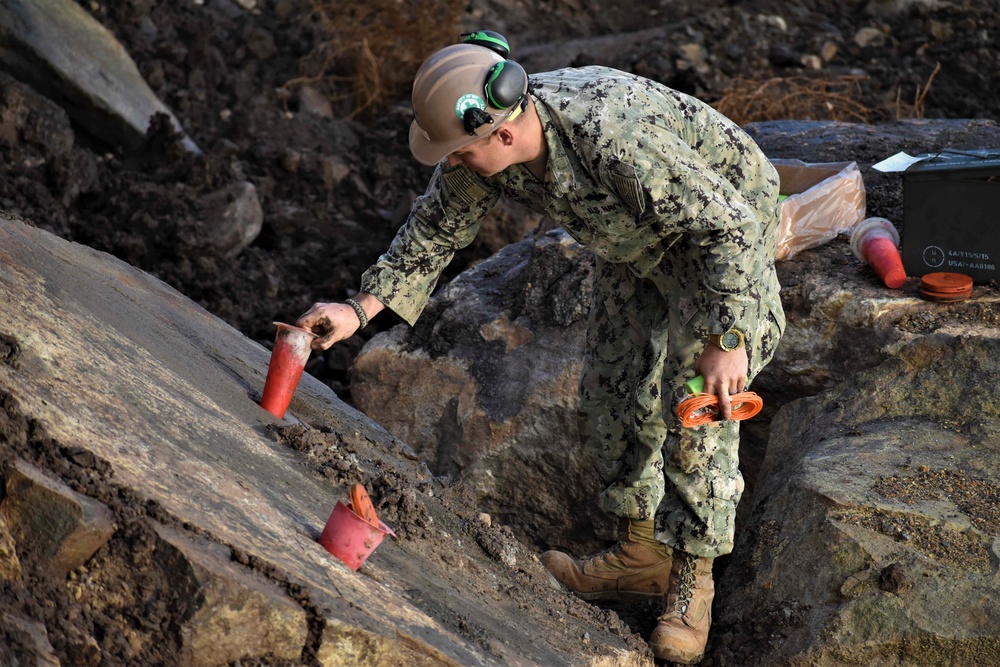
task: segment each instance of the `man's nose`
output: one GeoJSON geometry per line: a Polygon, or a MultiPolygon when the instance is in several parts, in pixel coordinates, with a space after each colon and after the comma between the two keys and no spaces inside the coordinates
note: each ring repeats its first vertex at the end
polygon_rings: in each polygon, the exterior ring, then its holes
{"type": "Polygon", "coordinates": [[[448,165],[452,168],[461,164],[461,157],[451,154],[447,156],[448,165]]]}

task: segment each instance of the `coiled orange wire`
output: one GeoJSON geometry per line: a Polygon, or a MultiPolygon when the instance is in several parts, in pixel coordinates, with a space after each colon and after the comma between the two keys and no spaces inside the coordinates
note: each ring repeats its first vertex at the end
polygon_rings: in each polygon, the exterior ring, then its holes
{"type": "MultiPolygon", "coordinates": [[[[681,421],[683,427],[687,428],[703,425],[718,420],[719,404],[718,398],[715,394],[701,393],[695,393],[690,396],[680,403],[677,409],[677,416],[681,421]]],[[[763,408],[763,399],[753,391],[744,391],[731,395],[732,406],[731,419],[736,420],[743,420],[751,418],[763,408]]]]}

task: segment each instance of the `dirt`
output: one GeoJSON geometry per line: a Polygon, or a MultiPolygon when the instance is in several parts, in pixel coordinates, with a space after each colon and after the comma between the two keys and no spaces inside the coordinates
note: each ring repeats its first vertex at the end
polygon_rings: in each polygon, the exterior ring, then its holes
{"type": "MultiPolygon", "coordinates": [[[[292,80],[305,75],[328,38],[306,0],[263,0],[249,13],[228,0],[181,2],[126,0],[112,3],[80,2],[123,43],[158,96],[173,110],[203,153],[188,154],[164,123],[154,123],[143,149],[127,154],[87,136],[64,112],[19,83],[0,76],[0,208],[65,238],[106,251],[162,279],[250,337],[270,347],[274,321],[292,321],[315,301],[350,297],[363,270],[384,250],[431,172],[410,159],[406,143],[410,109],[404,94],[369,117],[348,118],[352,106],[333,73],[314,85],[333,96],[333,119],[305,112],[292,80]],[[208,248],[205,220],[198,219],[198,198],[242,179],[255,183],[266,218],[260,238],[234,259],[222,258],[208,248]],[[332,176],[330,164],[347,167],[332,176]]],[[[460,29],[493,28],[503,31],[518,49],[671,24],[678,27],[599,61],[600,46],[582,41],[574,65],[600,62],[646,75],[715,103],[740,82],[780,77],[852,81],[831,100],[840,103],[849,94],[852,108],[874,123],[904,117],[1000,119],[1000,8],[995,3],[857,2],[667,2],[627,1],[608,13],[599,0],[471,1],[464,8],[460,29]],[[830,56],[818,71],[802,65],[811,57],[830,56]],[[898,14],[876,15],[879,7],[908,6],[898,14]],[[871,43],[862,47],[855,39],[865,27],[871,43]],[[689,45],[700,46],[702,65],[689,45]]],[[[101,462],[53,442],[7,398],[0,394],[0,465],[7,466],[15,453],[56,474],[113,509],[120,532],[106,550],[67,582],[52,582],[29,572],[25,584],[0,586],[1,603],[45,625],[56,655],[66,665],[175,665],[178,600],[154,563],[153,540],[146,516],[170,524],[171,517],[116,483],[101,462]]],[[[404,541],[449,567],[453,554],[435,550],[426,533],[439,506],[427,503],[417,487],[388,470],[373,470],[358,453],[367,443],[294,426],[273,435],[293,449],[309,452],[319,473],[337,482],[365,481],[381,513],[404,541]]],[[[594,619],[641,649],[660,609],[586,604],[546,592],[537,567],[530,567],[507,593],[545,599],[554,614],[594,619]]],[[[454,528],[471,537],[497,562],[533,559],[507,529],[470,510],[459,486],[435,482],[441,501],[459,519],[454,528]]],[[[311,361],[308,370],[350,401],[349,368],[354,355],[372,335],[400,322],[387,311],[362,333],[311,361]]],[[[449,266],[445,281],[524,231],[500,214],[491,228],[449,266]]],[[[744,664],[767,649],[720,628],[704,665],[744,664]]],[[[0,664],[33,652],[22,630],[0,622],[0,664]]],[[[869,210],[899,208],[898,186],[870,189],[869,210]]],[[[17,347],[0,338],[0,362],[16,364],[17,347]]],[[[466,620],[452,618],[459,632],[475,640],[478,630],[466,620]]],[[[769,119],[750,108],[740,122],[769,119]]],[[[886,479],[882,493],[901,493],[898,483],[886,479]]],[[[755,641],[769,641],[765,617],[755,641]]],[[[800,118],[824,118],[802,106],[800,118]]],[[[830,113],[846,107],[821,103],[830,113]]],[[[915,332],[931,324],[913,320],[915,332]]],[[[250,555],[235,556],[253,567],[250,555]]]]}

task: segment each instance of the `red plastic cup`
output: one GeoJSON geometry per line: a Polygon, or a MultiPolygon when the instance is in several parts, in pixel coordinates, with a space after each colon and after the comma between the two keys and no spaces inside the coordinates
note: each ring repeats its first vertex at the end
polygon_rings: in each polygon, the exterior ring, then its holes
{"type": "Polygon", "coordinates": [[[283,420],[311,351],[311,342],[317,335],[304,329],[275,321],[278,328],[260,404],[263,408],[278,418],[283,420]]]}
{"type": "Polygon", "coordinates": [[[868,218],[857,225],[851,233],[851,246],[855,256],[869,264],[887,287],[897,289],[905,285],[906,275],[898,248],[900,235],[891,222],[884,218],[868,218]]]}
{"type": "Polygon", "coordinates": [[[341,560],[352,570],[357,570],[383,540],[387,534],[395,537],[394,532],[379,519],[379,529],[362,519],[348,506],[338,500],[318,540],[327,551],[341,560]]]}

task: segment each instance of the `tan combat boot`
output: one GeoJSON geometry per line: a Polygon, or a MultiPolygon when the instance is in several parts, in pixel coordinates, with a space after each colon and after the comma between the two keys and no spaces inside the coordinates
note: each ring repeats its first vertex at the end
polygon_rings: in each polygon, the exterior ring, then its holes
{"type": "Polygon", "coordinates": [[[587,601],[602,600],[610,601],[639,600],[665,596],[670,579],[672,548],[656,541],[653,535],[653,521],[622,520],[622,529],[626,537],[613,547],[587,559],[577,559],[558,551],[547,551],[540,556],[541,561],[556,582],[587,601]]]}
{"type": "Polygon", "coordinates": [[[693,664],[699,662],[703,657],[711,624],[711,609],[714,596],[714,584],[711,572],[713,559],[694,556],[675,550],[666,607],[649,640],[649,645],[655,657],[682,664],[693,664]]]}

